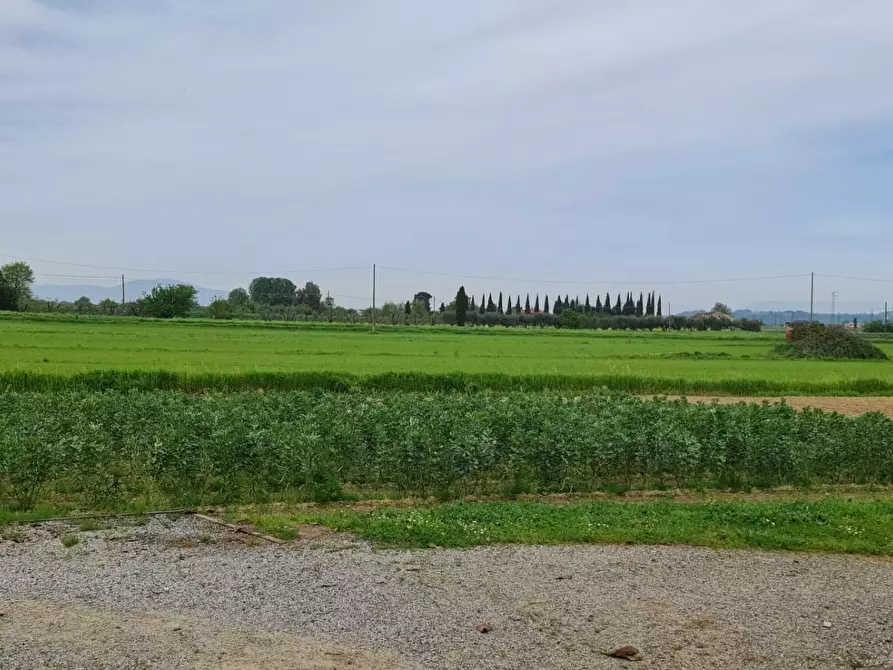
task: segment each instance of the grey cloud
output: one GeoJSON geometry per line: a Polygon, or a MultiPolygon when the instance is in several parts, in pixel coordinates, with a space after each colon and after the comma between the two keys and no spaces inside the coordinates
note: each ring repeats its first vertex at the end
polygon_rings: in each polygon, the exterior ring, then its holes
{"type": "MultiPolygon", "coordinates": [[[[519,0],[482,3],[226,1],[120,3],[8,0],[0,10],[0,219],[22,222],[6,241],[11,253],[112,265],[182,267],[197,257],[168,239],[203,245],[201,268],[237,268],[311,266],[378,261],[480,274],[592,277],[593,268],[582,251],[540,254],[536,237],[562,237],[579,249],[625,246],[629,237],[655,235],[663,247],[627,257],[600,257],[597,277],[643,276],[671,279],[703,272],[777,274],[794,249],[792,237],[818,219],[815,202],[840,175],[822,164],[832,159],[819,139],[839,127],[877,126],[893,117],[893,100],[886,89],[893,73],[893,8],[884,0],[865,0],[857,13],[844,4],[809,0],[767,0],[733,5],[702,0],[611,2],[519,0]],[[671,255],[715,257],[725,242],[758,251],[771,234],[782,249],[764,248],[758,263],[722,259],[680,269],[671,255]],[[493,240],[485,253],[456,260],[456,233],[493,240]]],[[[859,215],[883,219],[889,205],[877,187],[860,204],[859,215]]],[[[826,218],[846,217],[853,204],[825,197],[826,218]]],[[[835,256],[819,246],[801,264],[837,263],[835,256]]],[[[413,286],[413,278],[394,279],[395,298],[413,286]]],[[[732,303],[762,289],[742,287],[730,293],[732,303]]],[[[365,289],[363,277],[346,282],[343,294],[365,289]]],[[[710,298],[688,287],[690,300],[710,298]]]]}

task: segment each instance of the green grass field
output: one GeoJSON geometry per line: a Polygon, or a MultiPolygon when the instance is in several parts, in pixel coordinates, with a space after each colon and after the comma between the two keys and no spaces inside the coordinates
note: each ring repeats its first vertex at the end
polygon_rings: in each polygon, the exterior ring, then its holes
{"type": "MultiPolygon", "coordinates": [[[[307,327],[285,324],[218,322],[161,322],[127,319],[40,319],[0,318],[0,373],[66,376],[99,370],[170,372],[184,376],[316,373],[344,373],[360,377],[394,373],[438,375],[458,372],[476,375],[600,377],[610,387],[645,392],[707,392],[734,393],[738,383],[742,394],[811,393],[833,394],[890,393],[893,388],[893,362],[800,361],[771,359],[769,353],[783,338],[782,333],[659,333],[570,331],[510,329],[386,328],[373,335],[366,326],[318,325],[307,327]]],[[[878,344],[893,356],[893,341],[878,344]]]]}

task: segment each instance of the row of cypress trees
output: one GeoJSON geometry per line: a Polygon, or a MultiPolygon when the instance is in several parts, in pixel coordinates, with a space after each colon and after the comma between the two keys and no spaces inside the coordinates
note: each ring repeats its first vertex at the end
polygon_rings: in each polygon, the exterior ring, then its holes
{"type": "MultiPolygon", "coordinates": [[[[645,316],[662,316],[662,297],[651,292],[646,296],[641,291],[637,301],[631,291],[627,293],[624,300],[619,292],[614,302],[610,294],[606,294],[603,303],[600,295],[596,297],[596,302],[592,305],[589,294],[582,303],[578,297],[571,300],[566,294],[563,300],[559,294],[550,307],[549,295],[546,295],[542,307],[537,293],[532,307],[529,293],[522,308],[520,295],[518,295],[513,306],[511,295],[506,302],[501,291],[498,295],[498,300],[494,302],[492,293],[487,296],[482,295],[478,304],[473,296],[469,299],[462,285],[456,296],[456,312],[464,314],[469,310],[477,311],[481,314],[489,313],[508,314],[524,314],[551,313],[557,315],[568,309],[587,315],[644,317],[645,316]]],[[[443,302],[440,306],[441,313],[447,309],[443,302]]]]}

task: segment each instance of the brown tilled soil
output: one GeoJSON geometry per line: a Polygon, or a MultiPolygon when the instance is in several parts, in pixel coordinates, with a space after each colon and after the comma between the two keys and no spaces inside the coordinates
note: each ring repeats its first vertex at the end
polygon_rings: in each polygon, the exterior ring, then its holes
{"type": "MultiPolygon", "coordinates": [[[[777,402],[784,400],[787,404],[796,409],[812,408],[836,412],[850,416],[855,416],[868,412],[880,412],[893,419],[893,397],[823,397],[795,396],[783,398],[749,397],[725,396],[718,397],[702,396],[687,396],[688,400],[692,402],[710,403],[714,400],[722,404],[777,402]]],[[[669,396],[672,400],[676,396],[669,396]]]]}

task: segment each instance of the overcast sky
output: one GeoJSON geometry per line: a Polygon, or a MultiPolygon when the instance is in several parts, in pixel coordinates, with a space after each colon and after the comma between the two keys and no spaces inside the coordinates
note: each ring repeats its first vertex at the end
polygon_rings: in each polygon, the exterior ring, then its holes
{"type": "MultiPolygon", "coordinates": [[[[512,282],[381,270],[380,298],[405,299],[419,289],[447,298],[463,282],[470,292],[597,293],[657,288],[682,309],[724,300],[736,307],[808,304],[808,278],[703,284],[655,283],[809,273],[893,279],[893,3],[889,0],[673,0],[451,0],[447,3],[407,0],[1,0],[0,13],[0,254],[30,258],[43,284],[65,281],[45,274],[119,275],[117,271],[45,263],[37,260],[126,268],[129,278],[176,277],[219,289],[245,284],[255,274],[371,265],[523,280],[512,282]]],[[[877,307],[893,295],[893,284],[819,278],[816,291],[819,305],[837,288],[842,308],[877,307]]],[[[288,274],[297,284],[311,278],[336,295],[367,297],[371,274],[365,269],[288,274]]]]}

